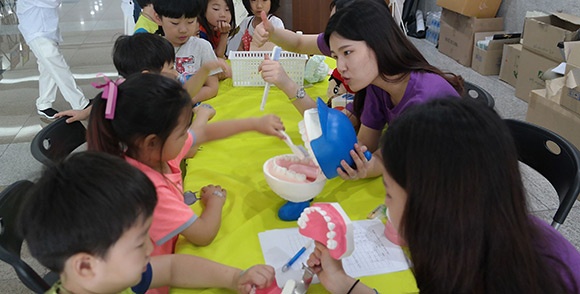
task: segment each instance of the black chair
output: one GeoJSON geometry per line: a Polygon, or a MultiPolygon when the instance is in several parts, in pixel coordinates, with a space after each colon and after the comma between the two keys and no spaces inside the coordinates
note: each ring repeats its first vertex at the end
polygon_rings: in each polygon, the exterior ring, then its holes
{"type": "Polygon", "coordinates": [[[43,293],[48,290],[53,283],[59,278],[55,273],[48,274],[44,279],[39,275],[25,262],[20,257],[23,240],[17,232],[16,228],[19,209],[24,202],[28,190],[33,186],[32,182],[25,180],[14,182],[0,193],[0,259],[13,267],[18,277],[25,286],[36,293],[43,293]]]}
{"type": "Polygon", "coordinates": [[[482,88],[476,85],[466,81],[464,81],[464,92],[462,96],[464,98],[471,98],[481,102],[493,109],[495,105],[494,99],[491,94],[482,88]]]}
{"type": "Polygon", "coordinates": [[[82,123],[78,121],[71,123],[66,123],[67,117],[62,117],[43,128],[33,139],[31,143],[31,152],[33,157],[45,165],[50,165],[63,159],[74,150],[86,141],[86,130],[82,123]]]}
{"type": "Polygon", "coordinates": [[[527,122],[515,120],[507,119],[505,120],[510,128],[516,144],[520,161],[537,171],[548,180],[557,192],[559,199],[559,206],[553,219],[552,226],[557,229],[563,224],[577,198],[580,193],[580,153],[577,148],[562,137],[551,131],[527,122]]]}

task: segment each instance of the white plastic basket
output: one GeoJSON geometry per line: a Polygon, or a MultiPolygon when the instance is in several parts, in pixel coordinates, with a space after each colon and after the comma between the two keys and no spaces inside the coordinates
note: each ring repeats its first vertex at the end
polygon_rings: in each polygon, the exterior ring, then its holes
{"type": "MultiPolygon", "coordinates": [[[[266,84],[258,70],[259,66],[264,59],[265,54],[271,56],[271,51],[231,51],[229,57],[232,68],[232,78],[234,86],[263,86],[266,84]]],[[[290,78],[300,86],[303,86],[304,77],[305,63],[308,58],[306,54],[300,54],[292,52],[282,51],[279,60],[282,66],[290,78]]]]}

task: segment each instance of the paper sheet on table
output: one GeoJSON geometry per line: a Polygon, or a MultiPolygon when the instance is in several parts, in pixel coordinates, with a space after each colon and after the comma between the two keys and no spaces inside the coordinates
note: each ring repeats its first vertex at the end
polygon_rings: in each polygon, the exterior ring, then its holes
{"type": "MultiPolygon", "coordinates": [[[[355,249],[350,257],[343,259],[344,268],[347,274],[354,277],[359,277],[375,275],[405,270],[409,267],[402,249],[388,240],[384,234],[384,225],[379,219],[353,221],[355,249]]],[[[292,279],[299,281],[302,276],[301,264],[305,263],[313,249],[313,245],[297,260],[287,272],[281,272],[282,266],[303,246],[307,243],[308,238],[300,235],[297,228],[290,228],[265,231],[258,234],[260,243],[266,264],[273,266],[276,270],[276,278],[279,286],[283,287],[287,280],[292,279]]],[[[316,277],[312,283],[319,283],[316,277]]]]}

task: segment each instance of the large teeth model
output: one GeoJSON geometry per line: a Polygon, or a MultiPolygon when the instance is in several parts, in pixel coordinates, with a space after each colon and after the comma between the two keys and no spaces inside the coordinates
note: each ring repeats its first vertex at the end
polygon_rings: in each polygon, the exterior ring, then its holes
{"type": "Polygon", "coordinates": [[[336,259],[341,259],[350,255],[354,249],[354,239],[352,222],[338,203],[316,203],[305,209],[298,220],[299,232],[303,235],[326,245],[329,250],[332,257],[336,259]]]}
{"type": "Polygon", "coordinates": [[[270,163],[268,167],[270,172],[273,176],[282,180],[297,183],[307,183],[315,181],[322,174],[320,168],[315,165],[311,160],[301,160],[297,157],[293,155],[286,155],[278,157],[270,163]]]}

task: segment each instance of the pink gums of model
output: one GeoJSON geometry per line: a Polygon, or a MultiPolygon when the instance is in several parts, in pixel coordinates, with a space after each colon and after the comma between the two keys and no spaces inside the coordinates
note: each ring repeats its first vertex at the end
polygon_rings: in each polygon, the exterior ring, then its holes
{"type": "Polygon", "coordinates": [[[336,259],[341,259],[350,256],[354,249],[354,245],[353,226],[351,221],[342,208],[338,203],[314,203],[312,206],[305,209],[298,220],[299,229],[299,233],[305,236],[313,239],[325,245],[329,250],[331,256],[336,259]]]}

